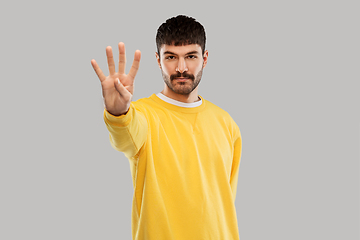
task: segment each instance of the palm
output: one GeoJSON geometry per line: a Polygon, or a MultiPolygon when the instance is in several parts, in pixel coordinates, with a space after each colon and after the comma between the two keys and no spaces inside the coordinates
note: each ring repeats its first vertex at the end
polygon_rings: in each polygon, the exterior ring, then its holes
{"type": "Polygon", "coordinates": [[[101,82],[103,93],[104,100],[105,104],[105,108],[113,115],[120,115],[125,113],[128,111],[134,90],[134,80],[139,67],[141,55],[140,51],[135,52],[134,60],[131,68],[128,75],[125,74],[126,57],[125,56],[125,47],[123,43],[119,43],[119,64],[118,71],[115,71],[115,65],[114,61],[111,47],[107,47],[106,50],[108,64],[109,70],[109,75],[106,77],[101,70],[94,59],[91,62],[93,67],[101,82]],[[119,79],[120,83],[117,83],[119,79]]]}
{"type": "Polygon", "coordinates": [[[115,89],[114,88],[114,81],[115,79],[119,79],[120,81],[127,89],[132,95],[133,93],[133,86],[134,82],[132,81],[128,75],[124,74],[114,73],[116,74],[110,75],[102,82],[101,83],[103,90],[104,91],[108,91],[117,90],[115,89]]]}

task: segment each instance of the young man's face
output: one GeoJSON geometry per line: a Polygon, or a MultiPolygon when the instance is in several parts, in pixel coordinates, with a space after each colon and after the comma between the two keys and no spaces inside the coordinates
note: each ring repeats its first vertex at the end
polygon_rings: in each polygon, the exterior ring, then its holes
{"type": "Polygon", "coordinates": [[[177,94],[187,95],[191,93],[195,89],[196,89],[201,79],[203,69],[206,65],[207,61],[208,53],[206,50],[202,56],[202,50],[199,44],[191,44],[189,45],[178,46],[170,45],[162,45],[160,51],[160,55],[156,53],[157,60],[162,72],[163,78],[168,88],[172,91],[177,94]]]}

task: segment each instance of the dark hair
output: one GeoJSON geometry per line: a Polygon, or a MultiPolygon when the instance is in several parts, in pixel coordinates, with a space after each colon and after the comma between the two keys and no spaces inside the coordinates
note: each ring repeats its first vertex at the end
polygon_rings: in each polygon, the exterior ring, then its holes
{"type": "Polygon", "coordinates": [[[204,27],[198,22],[194,18],[182,15],[178,15],[169,19],[158,28],[156,38],[156,42],[158,54],[160,54],[160,49],[163,44],[179,46],[191,44],[197,44],[201,46],[202,50],[202,54],[204,55],[206,38],[205,31],[204,27]]]}

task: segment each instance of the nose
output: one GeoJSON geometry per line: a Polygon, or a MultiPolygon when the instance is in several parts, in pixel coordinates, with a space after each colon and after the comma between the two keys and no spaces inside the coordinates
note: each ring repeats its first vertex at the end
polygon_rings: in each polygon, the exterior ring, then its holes
{"type": "Polygon", "coordinates": [[[182,73],[188,71],[186,64],[185,59],[179,59],[178,66],[176,69],[176,71],[182,73]]]}

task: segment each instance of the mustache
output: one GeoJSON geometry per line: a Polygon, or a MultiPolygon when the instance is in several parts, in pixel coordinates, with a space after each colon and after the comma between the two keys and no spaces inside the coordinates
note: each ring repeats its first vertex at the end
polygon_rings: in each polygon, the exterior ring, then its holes
{"type": "Polygon", "coordinates": [[[182,73],[178,72],[177,74],[174,74],[170,76],[170,80],[172,80],[176,78],[188,78],[192,80],[196,79],[195,78],[193,74],[189,74],[185,72],[186,73],[182,73]]]}

